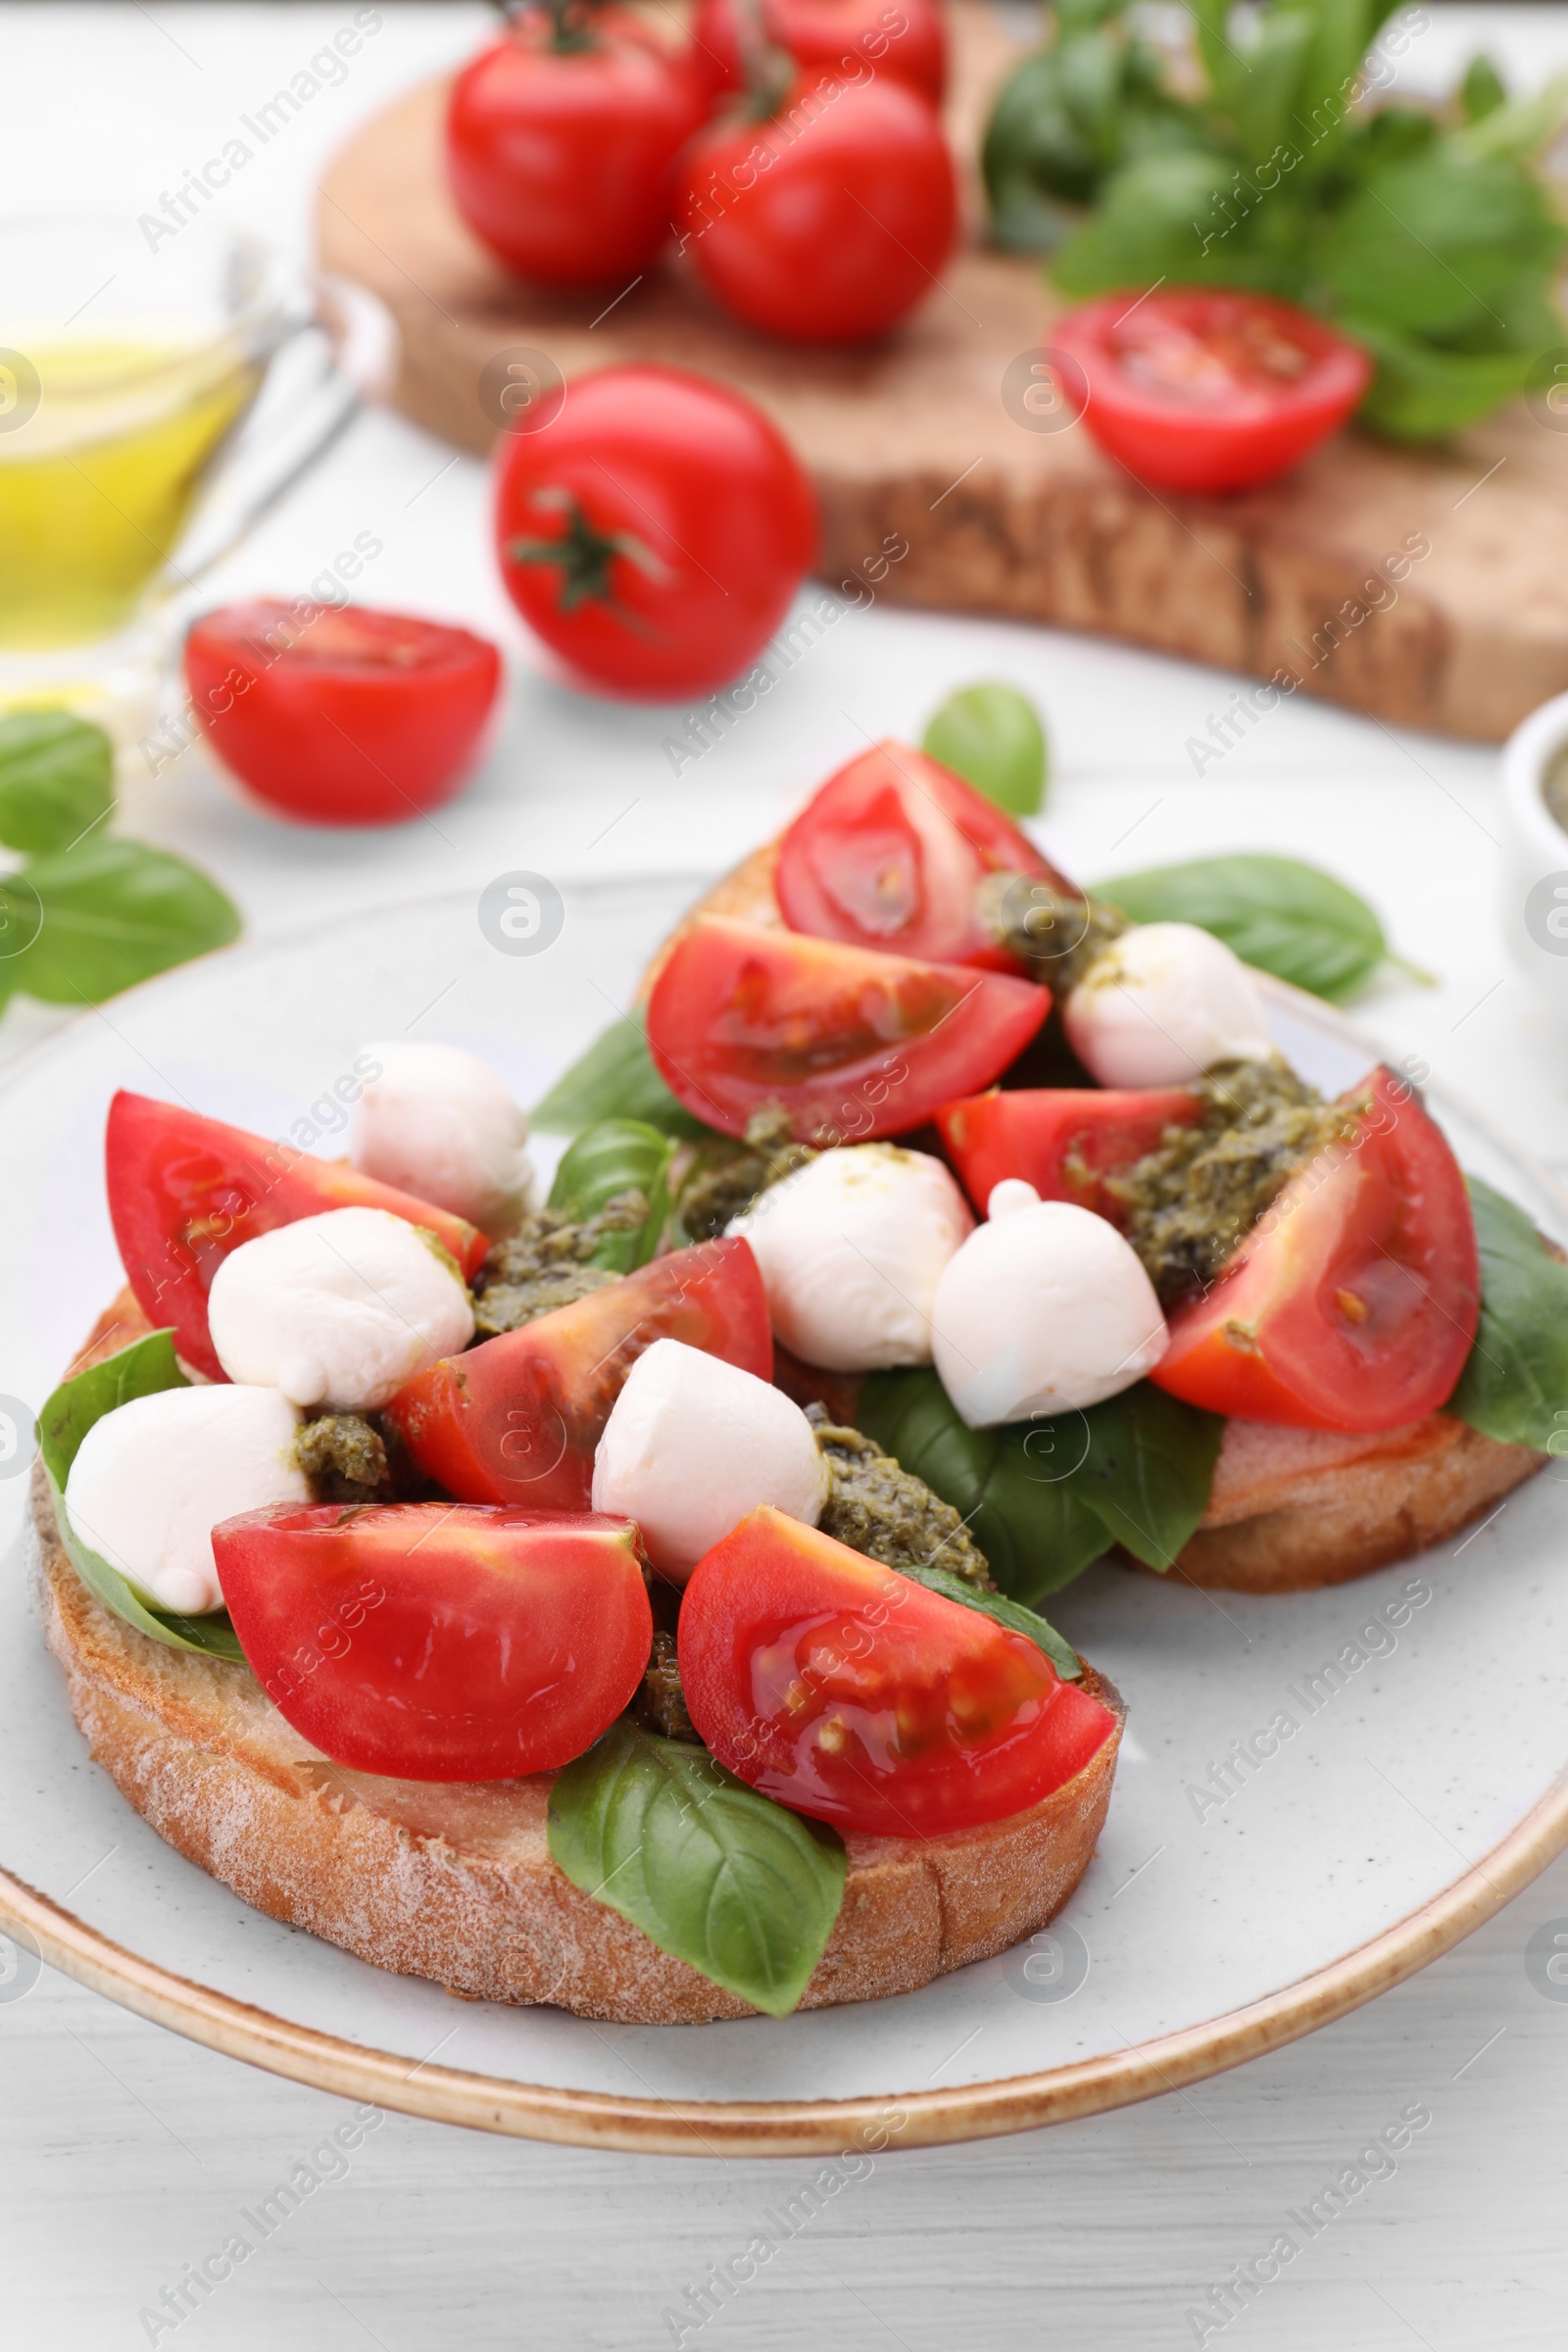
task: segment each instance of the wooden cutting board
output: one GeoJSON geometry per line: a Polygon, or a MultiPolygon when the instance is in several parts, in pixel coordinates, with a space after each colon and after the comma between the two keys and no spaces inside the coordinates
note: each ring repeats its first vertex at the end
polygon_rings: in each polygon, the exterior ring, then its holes
{"type": "MultiPolygon", "coordinates": [[[[1384,719],[1496,741],[1546,697],[1568,689],[1568,430],[1551,430],[1522,402],[1441,449],[1413,455],[1349,432],[1284,482],[1241,499],[1200,500],[1148,492],[1096,448],[1083,426],[1040,431],[1018,396],[1056,308],[1038,267],[967,244],[921,309],[883,344],[843,352],[780,343],[729,323],[675,265],[652,272],[605,312],[607,297],[569,298],[513,279],[467,235],[447,195],[440,153],[445,84],[419,87],[367,125],[326,173],[317,221],[321,265],[379,295],[402,330],[395,403],[419,423],[468,451],[488,452],[498,430],[479,385],[486,365],[514,348],[545,352],[565,376],[626,358],[659,359],[712,374],[747,392],[775,416],[816,478],[824,515],[823,578],[853,597],[1028,619],[1107,634],[1262,678],[1287,669],[1304,690],[1384,719]]],[[[965,156],[1011,51],[989,9],[965,0],[950,10],[956,58],[952,133],[965,156]]]]}

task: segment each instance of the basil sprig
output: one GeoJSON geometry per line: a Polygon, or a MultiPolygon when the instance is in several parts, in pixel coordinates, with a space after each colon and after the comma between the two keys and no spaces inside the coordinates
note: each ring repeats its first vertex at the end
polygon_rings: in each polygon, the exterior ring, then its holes
{"type": "Polygon", "coordinates": [[[52,1004],[96,1004],[148,977],[234,940],[241,928],[238,912],[222,891],[194,866],[171,853],[98,830],[115,806],[110,739],[103,729],[59,710],[16,713],[0,720],[0,844],[26,854],[29,861],[0,879],[0,1004],[19,991],[52,1004]]]}
{"type": "Polygon", "coordinates": [[[1428,976],[1393,954],[1377,914],[1369,905],[1332,875],[1306,862],[1267,853],[1245,853],[1198,859],[1124,875],[1094,886],[1093,895],[1120,908],[1135,923],[1180,921],[1206,929],[1226,943],[1243,961],[1334,1003],[1347,998],[1387,960],[1423,982],[1428,976]]]}
{"type": "Polygon", "coordinates": [[[641,1008],[616,1019],[558,1080],[529,1115],[533,1126],[547,1132],[572,1135],[597,1122],[616,1117],[642,1121],[668,1136],[692,1140],[711,1132],[689,1113],[668,1089],[654,1064],[647,1044],[641,1008]]]}
{"type": "Polygon", "coordinates": [[[655,1256],[670,1213],[668,1170],[675,1147],[673,1140],[643,1120],[616,1117],[601,1120],[579,1134],[560,1160],[548,1205],[577,1223],[586,1223],[617,1196],[636,1190],[648,1203],[646,1219],[637,1229],[606,1235],[588,1262],[617,1273],[630,1272],[655,1256]]]}
{"type": "Polygon", "coordinates": [[[766,2014],[783,2018],[796,2008],[828,1940],[842,1904],[847,1864],[843,1843],[830,1829],[798,1815],[745,1786],[703,1748],[646,1734],[621,1718],[582,1756],[558,1773],[549,1797],[548,1835],[551,1856],[574,1886],[626,1917],[662,1949],[766,2014]]]}
{"type": "Polygon", "coordinates": [[[1559,1452],[1568,1451],[1568,1267],[1548,1252],[1529,1215],[1481,1180],[1468,1178],[1482,1271],[1482,1309],[1477,1337],[1446,1410],[1494,1440],[1559,1452]]]}
{"type": "Polygon", "coordinates": [[[108,1413],[134,1398],[189,1385],[176,1360],[172,1330],[152,1333],[62,1384],[46,1400],[38,1421],[39,1448],[51,1485],[60,1539],[78,1576],[94,1596],[124,1623],[167,1645],[242,1663],[245,1657],[226,1612],[197,1618],[156,1610],[139,1599],[123,1577],[79,1538],[69,1518],[63,1497],[71,1467],[88,1431],[108,1413]]]}
{"type": "Polygon", "coordinates": [[[922,749],[1003,809],[1019,816],[1037,813],[1043,806],[1047,772],[1047,743],[1035,704],[1015,687],[1002,682],[984,682],[955,693],[934,712],[922,740],[922,749]]]}
{"type": "Polygon", "coordinates": [[[1029,1606],[1069,1583],[1116,1543],[1152,1569],[1167,1570],[1205,1515],[1224,1419],[1180,1401],[1145,1381],[1085,1411],[976,1432],[962,1423],[934,1370],[923,1367],[870,1374],[862,1385],[856,1418],[865,1433],[961,1513],[1004,1593],[1029,1606]]]}

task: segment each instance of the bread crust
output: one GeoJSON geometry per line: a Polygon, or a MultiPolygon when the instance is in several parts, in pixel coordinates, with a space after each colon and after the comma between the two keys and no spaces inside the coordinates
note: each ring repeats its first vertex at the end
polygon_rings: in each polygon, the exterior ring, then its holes
{"type": "MultiPolygon", "coordinates": [[[[52,1494],[41,1465],[34,1470],[33,1510],[41,1553],[41,1595],[48,1645],[64,1669],[73,1712],[94,1758],[160,1836],[262,1912],[312,1932],[380,1968],[432,1979],[464,1997],[518,2004],[552,2003],[591,2018],[637,2024],[687,2024],[756,2015],[749,2005],[658,1949],[635,1927],[571,1885],[549,1856],[545,1826],[550,1774],[504,1784],[455,1786],[394,1781],[338,1767],[288,1727],[246,1668],[160,1644],[116,1618],[83,1588],[59,1541],[52,1494]]],[[[1116,1715],[1116,1730],[1083,1771],[1033,1809],[983,1828],[921,1840],[848,1836],[849,1873],[841,1914],[801,2006],[888,1997],[1000,1951],[1044,1927],[1074,1891],[1093,1854],[1109,1800],[1124,1708],[1113,1687],[1088,1668],[1084,1686],[1116,1715]]],[[[127,1291],[102,1319],[74,1370],[124,1347],[149,1327],[127,1291]]]]}

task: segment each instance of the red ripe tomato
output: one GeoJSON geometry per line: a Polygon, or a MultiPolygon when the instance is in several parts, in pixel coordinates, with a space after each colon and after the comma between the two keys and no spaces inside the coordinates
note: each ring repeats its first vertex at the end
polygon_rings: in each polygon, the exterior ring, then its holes
{"type": "Polygon", "coordinates": [[[184,674],[197,719],[221,761],[262,801],[294,820],[324,825],[382,825],[401,822],[450,801],[474,767],[502,679],[501,659],[493,643],[463,629],[385,611],[257,600],[208,612],[192,625],[184,649],[184,674]]]}
{"type": "Polygon", "coordinates": [[[800,1140],[838,1143],[906,1133],[920,1125],[958,1086],[983,1087],[1008,1066],[1041,1026],[1051,1003],[1049,990],[1009,976],[913,960],[710,916],[698,919],[679,937],[659,974],[648,1006],[647,1034],[652,1057],[669,1087],[695,1115],[719,1131],[742,1136],[753,1113],[782,1103],[800,1140]]]}
{"type": "Polygon", "coordinates": [[[748,1784],[798,1811],[869,1836],[927,1837],[991,1822],[1032,1807],[1082,1771],[1116,1729],[1113,1715],[1076,1684],[1063,1682],[1035,1642],[764,1505],[751,1514],[699,1562],[686,1589],[678,1623],[678,1667],[691,1719],[717,1759],[748,1784]]]}
{"type": "Polygon", "coordinates": [[[778,626],[816,553],[818,521],[814,491],[785,440],[758,407],[714,382],[668,368],[641,364],[608,368],[570,382],[564,408],[546,424],[502,438],[497,461],[495,531],[504,584],[525,620],[555,652],[596,685],[619,693],[666,698],[706,692],[724,684],[754,660],[778,626]]]}
{"type": "Polygon", "coordinates": [[[187,1363],[216,1381],[225,1378],[208,1336],[207,1298],[218,1267],[228,1253],[250,1240],[301,1218],[352,1206],[378,1207],[433,1232],[468,1278],[476,1272],[490,1247],[485,1236],[464,1219],[352,1169],[168,1103],[122,1091],[111,1102],[106,1134],[106,1173],[110,1215],[127,1280],[143,1312],[157,1328],[172,1327],[177,1350],[187,1363]]]}
{"type": "Polygon", "coordinates": [[[588,1513],[564,1517],[513,1509],[463,1508],[435,1502],[350,1508],[276,1506],[232,1518],[213,1530],[213,1544],[225,1601],[247,1660],[288,1724],[327,1755],[356,1770],[420,1781],[483,1783],[557,1769],[583,1752],[630,1701],[647,1667],[653,1622],[633,1522],[588,1513]]]}
{"type": "Polygon", "coordinates": [[[689,50],[672,46],[628,13],[612,9],[573,24],[571,11],[538,7],[513,18],[506,37],[474,59],[453,83],[446,127],[447,174],[458,209],[473,233],[511,269],[554,285],[595,285],[644,270],[670,233],[676,155],[707,113],[707,92],[689,50]]]}
{"type": "Polygon", "coordinates": [[[1066,895],[1072,889],[1006,815],[959,777],[923,753],[889,740],[850,761],[824,783],[782,837],[774,878],[775,894],[787,924],[796,931],[938,961],[1015,972],[1018,964],[991,938],[978,917],[976,891],[987,872],[1016,873],[1047,882],[1066,895]]]}
{"type": "Polygon", "coordinates": [[[1197,1124],[1203,1112],[1199,1097],[1188,1091],[1059,1089],[995,1091],[951,1102],[935,1114],[945,1148],[979,1213],[984,1217],[994,1185],[1010,1178],[1028,1182],[1043,1199],[1075,1202],[1120,1226],[1124,1210],[1104,1186],[1105,1177],[1123,1173],[1158,1147],[1168,1126],[1197,1124]]]}
{"type": "Polygon", "coordinates": [[[524,1504],[536,1510],[586,1510],[590,1504],[594,1450],[631,1365],[657,1340],[669,1337],[713,1354],[766,1381],[772,1376],[772,1341],[765,1295],[752,1248],[743,1240],[720,1240],[667,1254],[599,1292],[429,1368],[404,1387],[385,1408],[420,1469],[463,1501],[524,1504]]]}
{"type": "MultiPolygon", "coordinates": [[[[786,51],[800,67],[855,72],[858,59],[866,59],[878,72],[904,81],[935,107],[942,105],[947,79],[947,34],[937,0],[899,0],[898,7],[884,6],[882,0],[763,0],[761,26],[765,39],[786,51]]],[[[746,79],[734,0],[701,0],[692,29],[697,68],[713,94],[743,87],[746,79]]]]}
{"type": "Polygon", "coordinates": [[[1344,1100],[1369,1097],[1370,1108],[1351,1142],[1323,1155],[1287,1186],[1213,1289],[1172,1317],[1168,1351],[1150,1377],[1170,1393],[1220,1413],[1290,1426],[1375,1432],[1412,1424],[1444,1405],[1455,1386],[1477,1332],[1481,1270],[1464,1178],[1445,1138],[1404,1082],[1383,1067],[1344,1100]]]}
{"type": "Polygon", "coordinates": [[[699,276],[718,305],[753,327],[798,339],[835,343],[881,335],[933,291],[952,251],[956,227],[956,181],[941,126],[929,104],[889,75],[856,81],[808,74],[794,84],[771,119],[760,122],[743,112],[724,117],[696,135],[685,153],[676,220],[699,276]]]}
{"type": "Polygon", "coordinates": [[[1100,444],[1139,478],[1161,487],[1203,494],[1243,490],[1267,482],[1296,465],[1346,422],[1364,395],[1373,371],[1368,354],[1302,310],[1262,295],[1201,288],[1170,288],[1141,296],[1136,292],[1105,296],[1066,315],[1051,329],[1051,345],[1081,368],[1088,398],[1083,420],[1100,444]]]}

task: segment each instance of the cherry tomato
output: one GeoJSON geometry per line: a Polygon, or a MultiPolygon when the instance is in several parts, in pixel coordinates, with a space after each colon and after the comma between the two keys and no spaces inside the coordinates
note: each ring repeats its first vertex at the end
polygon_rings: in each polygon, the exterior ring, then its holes
{"type": "Polygon", "coordinates": [[[433,1502],[375,1506],[275,1506],[225,1520],[212,1534],[225,1602],[247,1660],[287,1722],[329,1757],[356,1770],[420,1781],[483,1782],[553,1770],[579,1756],[626,1706],[643,1676],[652,1643],[652,1617],[633,1522],[588,1513],[561,1517],[511,1508],[470,1508],[433,1502]]]}
{"type": "Polygon", "coordinates": [[[992,1189],[1005,1179],[1023,1179],[1044,1199],[1071,1201],[1121,1225],[1125,1210],[1105,1187],[1104,1178],[1124,1173],[1159,1146],[1167,1127],[1196,1124],[1203,1115],[1200,1098],[1184,1088],[1153,1091],[1063,1089],[995,1091],[956,1101],[937,1111],[936,1122],[945,1147],[980,1215],[985,1216],[992,1189]]]}
{"type": "Polygon", "coordinates": [[[992,939],[979,918],[977,892],[982,878],[992,871],[1022,874],[1069,894],[1072,889],[1003,811],[926,753],[886,741],[847,763],[824,783],[782,837],[774,878],[775,894],[787,924],[799,932],[939,961],[1015,972],[1018,964],[992,939]]]}
{"type": "Polygon", "coordinates": [[[868,338],[887,331],[935,289],[956,238],[956,201],[953,165],[937,116],[908,86],[887,75],[856,81],[808,74],[796,82],[768,121],[738,111],[697,134],[686,151],[675,221],[699,275],[718,305],[754,327],[799,340],[836,342],[868,338]]]}
{"type": "Polygon", "coordinates": [[[909,1132],[960,1087],[982,1087],[1005,1069],[1039,1029],[1050,1007],[1050,991],[1011,976],[918,961],[710,916],[699,918],[679,937],[659,974],[648,1006],[647,1034],[652,1056],[665,1082],[694,1114],[719,1131],[741,1136],[755,1111],[775,1103],[784,1107],[801,1141],[854,1142],[909,1132]]]}
{"type": "Polygon", "coordinates": [[[1249,489],[1271,480],[1302,460],[1349,418],[1371,381],[1372,364],[1366,352],[1304,311],[1260,295],[1200,287],[1107,295],[1069,314],[1051,328],[1051,345],[1081,368],[1088,400],[1082,419],[1100,444],[1139,478],[1161,487],[1203,494],[1249,489]]]}
{"type": "Polygon", "coordinates": [[[1173,1316],[1167,1352],[1151,1377],[1174,1395],[1225,1414],[1289,1426],[1375,1432],[1415,1423],[1446,1402],[1477,1335],[1480,1296],[1479,1260],[1466,1186],[1449,1146],[1405,1083],[1381,1067],[1346,1099],[1366,1099],[1370,1106],[1355,1135],[1302,1171],[1282,1193],[1211,1291],[1173,1316]]]}
{"type": "Polygon", "coordinates": [[[485,1236],[466,1220],[352,1169],[162,1102],[120,1091],[111,1102],[106,1134],[106,1176],[111,1218],[127,1282],[152,1326],[174,1329],[176,1349],[188,1364],[215,1380],[225,1379],[208,1335],[207,1298],[217,1268],[227,1254],[251,1239],[301,1218],[351,1206],[379,1207],[432,1232],[470,1278],[490,1247],[485,1236]]]}
{"type": "MultiPolygon", "coordinates": [[[[858,59],[869,60],[877,72],[904,81],[935,107],[942,105],[947,79],[947,34],[937,0],[900,0],[897,7],[883,5],[885,0],[764,0],[760,25],[766,40],[786,51],[800,67],[855,72],[858,59]]],[[[734,0],[701,0],[692,29],[697,68],[713,94],[743,87],[746,79],[734,0]]]]}
{"type": "Polygon", "coordinates": [[[670,233],[677,154],[707,113],[708,94],[689,50],[662,40],[628,12],[612,9],[593,13],[569,7],[527,9],[512,19],[506,37],[474,59],[456,78],[447,112],[447,174],[458,209],[473,233],[511,269],[553,285],[595,285],[644,270],[670,233]]]}
{"type": "Polygon", "coordinates": [[[746,1783],[801,1812],[869,1836],[925,1837],[992,1822],[1033,1806],[1083,1770],[1116,1729],[1113,1715],[1076,1684],[1064,1682],[1035,1642],[764,1505],[751,1514],[699,1562],[685,1591],[678,1625],[678,1666],[690,1718],[717,1758],[746,1783]]]}
{"type": "Polygon", "coordinates": [[[184,645],[184,674],[197,719],[221,761],[262,801],[296,821],[327,825],[382,825],[401,822],[450,801],[476,764],[503,674],[496,646],[466,630],[398,613],[360,608],[257,600],[208,612],[194,623],[184,645]]]}
{"type": "Polygon", "coordinates": [[[719,1240],[666,1254],[601,1291],[429,1368],[400,1390],[385,1409],[421,1470],[463,1501],[525,1504],[537,1510],[586,1510],[590,1503],[594,1450],[631,1365],[656,1340],[670,1337],[722,1358],[765,1381],[772,1378],[772,1343],[766,1299],[752,1248],[743,1240],[719,1240]]]}
{"type": "Polygon", "coordinates": [[[626,364],[572,380],[560,414],[534,429],[503,437],[498,454],[495,525],[503,581],[525,620],[556,653],[594,683],[630,696],[675,697],[716,689],[752,662],[780,623],[817,550],[817,509],[810,483],[777,429],[753,404],[715,382],[664,367],[626,364]]]}

